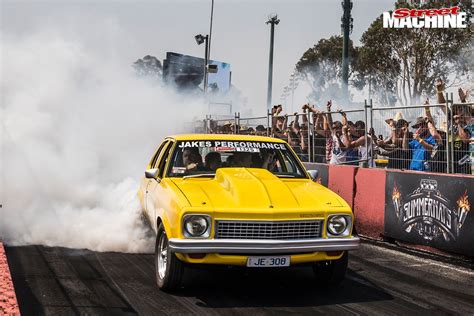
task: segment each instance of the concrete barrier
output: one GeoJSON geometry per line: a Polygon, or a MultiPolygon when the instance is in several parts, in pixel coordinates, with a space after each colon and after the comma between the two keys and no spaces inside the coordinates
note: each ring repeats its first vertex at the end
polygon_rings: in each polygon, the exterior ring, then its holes
{"type": "Polygon", "coordinates": [[[354,204],[353,208],[356,219],[356,226],[357,232],[361,235],[377,239],[382,239],[384,231],[385,186],[386,176],[386,171],[382,169],[375,169],[357,168],[355,172],[354,183],[354,204]]]}
{"type": "Polygon", "coordinates": [[[366,168],[317,164],[307,164],[307,169],[317,169],[323,173],[327,169],[328,187],[342,197],[352,208],[356,218],[356,229],[358,234],[364,236],[375,239],[387,239],[402,243],[409,244],[418,249],[436,253],[443,252],[465,256],[474,257],[474,214],[471,210],[474,203],[474,175],[451,175],[420,172],[366,168]]]}
{"type": "Polygon", "coordinates": [[[0,315],[20,315],[20,312],[13,285],[5,251],[2,243],[0,241],[0,315]]]}
{"type": "Polygon", "coordinates": [[[329,176],[328,187],[343,198],[353,209],[354,187],[354,177],[357,167],[349,166],[341,166],[329,165],[329,176]]]}

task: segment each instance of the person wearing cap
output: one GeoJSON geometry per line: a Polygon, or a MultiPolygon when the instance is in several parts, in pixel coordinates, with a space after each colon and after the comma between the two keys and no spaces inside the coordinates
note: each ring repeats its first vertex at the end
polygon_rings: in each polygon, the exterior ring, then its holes
{"type": "Polygon", "coordinates": [[[399,120],[391,120],[389,124],[391,128],[391,134],[390,138],[379,142],[379,146],[387,151],[384,155],[388,157],[388,161],[387,168],[392,169],[408,169],[410,165],[411,159],[410,150],[404,149],[402,147],[404,140],[408,141],[408,139],[412,138],[412,133],[410,132],[405,133],[405,129],[407,132],[409,127],[409,122],[402,118],[397,119],[399,120]]]}
{"type": "MultiPolygon", "coordinates": [[[[435,138],[429,132],[427,119],[419,116],[411,127],[417,129],[413,135],[413,139],[409,143],[406,136],[404,139],[403,148],[406,149],[410,149],[412,153],[412,157],[409,168],[410,170],[423,171],[430,171],[431,169],[429,162],[430,153],[433,149],[436,144],[435,138]]],[[[404,129],[404,135],[407,135],[409,129],[404,129]]]]}

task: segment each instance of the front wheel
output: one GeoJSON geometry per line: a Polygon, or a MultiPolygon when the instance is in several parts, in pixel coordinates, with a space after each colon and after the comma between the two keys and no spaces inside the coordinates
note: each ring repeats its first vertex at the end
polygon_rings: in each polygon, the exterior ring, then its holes
{"type": "Polygon", "coordinates": [[[318,281],[322,282],[326,285],[333,287],[339,286],[343,280],[344,280],[348,265],[348,253],[346,250],[343,255],[340,259],[320,262],[313,264],[313,270],[318,281]]]}
{"type": "Polygon", "coordinates": [[[184,264],[177,258],[175,254],[171,252],[168,246],[168,239],[163,224],[159,225],[155,247],[155,265],[157,285],[161,290],[168,291],[175,290],[180,287],[182,278],[184,271],[184,264]]]}

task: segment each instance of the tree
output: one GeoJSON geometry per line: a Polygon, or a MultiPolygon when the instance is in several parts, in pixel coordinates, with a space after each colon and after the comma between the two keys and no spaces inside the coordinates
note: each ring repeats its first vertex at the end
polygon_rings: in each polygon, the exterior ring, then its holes
{"type": "MultiPolygon", "coordinates": [[[[321,39],[316,45],[305,52],[296,65],[296,69],[309,84],[312,88],[312,92],[309,97],[316,102],[331,99],[339,99],[342,97],[341,92],[342,70],[342,53],[343,41],[341,36],[333,36],[328,39],[321,39]]],[[[349,64],[349,71],[350,77],[354,72],[358,54],[358,50],[354,48],[352,41],[349,42],[349,53],[350,57],[349,64]]]]}
{"type": "MultiPolygon", "coordinates": [[[[437,78],[441,78],[451,86],[463,84],[468,77],[469,69],[469,56],[467,48],[472,44],[473,35],[468,28],[464,29],[449,28],[439,29],[433,28],[401,29],[383,28],[381,16],[376,19],[362,36],[361,40],[362,46],[359,51],[358,72],[355,82],[358,87],[362,88],[370,84],[377,93],[378,100],[387,106],[392,103],[390,99],[394,97],[403,105],[419,103],[422,97],[428,97],[434,93],[434,83],[437,78]]],[[[454,6],[452,1],[430,1],[421,6],[417,5],[416,8],[437,8],[454,6]]],[[[471,0],[459,4],[460,10],[472,14],[471,0]]],[[[395,8],[402,7],[414,8],[404,1],[395,4],[395,8]]]]}
{"type": "Polygon", "coordinates": [[[143,59],[139,59],[133,63],[133,67],[139,76],[145,77],[157,80],[161,80],[162,76],[162,70],[163,70],[161,62],[154,56],[146,55],[143,59]]]}

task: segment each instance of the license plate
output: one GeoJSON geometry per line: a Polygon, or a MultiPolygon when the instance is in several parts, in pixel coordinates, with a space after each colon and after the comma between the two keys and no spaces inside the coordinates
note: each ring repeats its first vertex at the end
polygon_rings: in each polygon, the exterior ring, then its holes
{"type": "Polygon", "coordinates": [[[267,257],[258,257],[250,256],[252,257],[248,257],[247,263],[247,267],[285,267],[290,266],[290,256],[267,257]]]}

